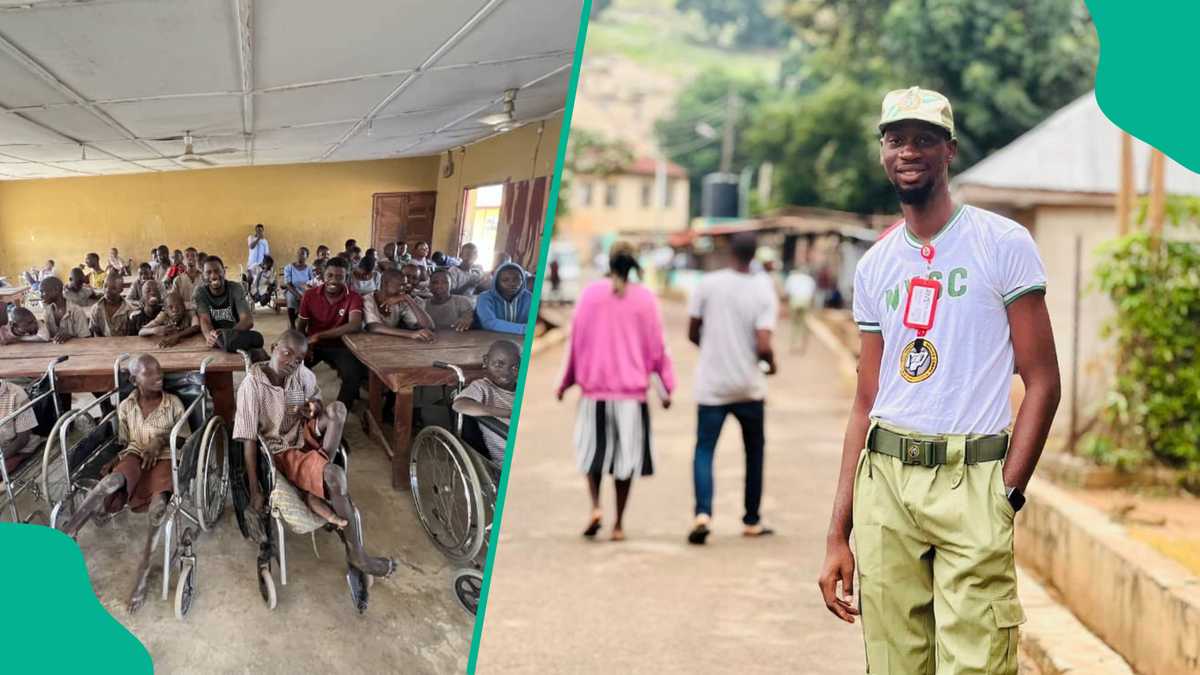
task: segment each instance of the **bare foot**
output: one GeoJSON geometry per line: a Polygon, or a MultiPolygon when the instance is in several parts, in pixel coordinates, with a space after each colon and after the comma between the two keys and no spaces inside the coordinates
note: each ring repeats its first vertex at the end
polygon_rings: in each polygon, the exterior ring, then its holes
{"type": "Polygon", "coordinates": [[[625,535],[622,528],[614,528],[611,535],[611,541],[617,542],[625,540],[625,535]]]}
{"type": "Polygon", "coordinates": [[[128,604],[128,612],[132,615],[141,607],[144,602],[144,593],[133,595],[128,604]]]}

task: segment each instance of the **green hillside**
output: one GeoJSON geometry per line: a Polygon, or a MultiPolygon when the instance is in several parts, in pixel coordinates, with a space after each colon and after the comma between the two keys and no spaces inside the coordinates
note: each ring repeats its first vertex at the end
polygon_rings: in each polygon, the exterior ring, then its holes
{"type": "Polygon", "coordinates": [[[674,8],[674,0],[614,0],[613,4],[589,24],[586,55],[621,55],[639,64],[677,77],[688,78],[705,69],[717,66],[738,74],[772,78],[778,70],[779,55],[777,51],[759,51],[729,50],[707,44],[702,24],[697,17],[680,15],[674,8]]]}

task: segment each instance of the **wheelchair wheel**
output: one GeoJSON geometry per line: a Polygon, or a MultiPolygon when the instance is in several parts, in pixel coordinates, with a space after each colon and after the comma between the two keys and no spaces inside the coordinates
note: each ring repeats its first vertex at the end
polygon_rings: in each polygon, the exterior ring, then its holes
{"type": "Polygon", "coordinates": [[[483,576],[481,572],[473,568],[465,568],[456,571],[453,583],[455,595],[461,607],[469,614],[473,616],[477,613],[482,587],[483,576]]]}
{"type": "Polygon", "coordinates": [[[46,441],[42,455],[42,465],[39,480],[39,486],[42,497],[50,504],[56,504],[62,500],[70,488],[70,477],[65,466],[63,457],[64,449],[61,442],[60,434],[63,425],[68,423],[68,418],[71,417],[67,431],[68,442],[74,442],[95,429],[95,423],[89,415],[83,414],[71,416],[71,413],[66,413],[57,421],[46,441]]]}
{"type": "Polygon", "coordinates": [[[181,565],[179,576],[176,586],[175,600],[174,605],[175,615],[178,620],[183,620],[190,609],[195,595],[195,569],[193,563],[185,560],[181,565]]]}
{"type": "Polygon", "coordinates": [[[412,495],[419,519],[435,546],[454,562],[468,563],[477,556],[486,536],[478,472],[466,449],[458,439],[442,427],[427,427],[419,433],[413,443],[410,465],[410,479],[412,495]]]}
{"type": "Polygon", "coordinates": [[[277,596],[276,589],[271,572],[269,567],[264,566],[259,568],[259,579],[258,579],[260,594],[269,610],[274,610],[277,605],[277,596]]]}
{"type": "Polygon", "coordinates": [[[228,459],[229,439],[223,419],[215,416],[205,428],[197,461],[197,467],[192,485],[192,500],[198,511],[201,530],[207,531],[215,525],[223,512],[229,481],[229,463],[228,459]]]}

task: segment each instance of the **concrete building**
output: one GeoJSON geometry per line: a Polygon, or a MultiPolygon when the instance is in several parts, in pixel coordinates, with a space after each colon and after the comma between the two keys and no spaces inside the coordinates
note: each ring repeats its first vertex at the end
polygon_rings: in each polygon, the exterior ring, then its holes
{"type": "Polygon", "coordinates": [[[563,229],[574,233],[596,235],[608,232],[634,233],[675,231],[686,228],[689,210],[688,174],[682,167],[669,161],[660,162],[643,156],[618,173],[605,176],[577,174],[572,178],[569,212],[563,222],[563,229]]]}
{"type": "MultiPolygon", "coordinates": [[[[956,177],[952,182],[956,199],[1001,213],[1025,225],[1033,234],[1045,263],[1048,283],[1047,297],[1062,374],[1063,398],[1051,435],[1066,441],[1073,427],[1080,430],[1104,404],[1114,353],[1100,335],[1102,324],[1114,314],[1112,304],[1094,289],[1094,272],[1098,259],[1096,247],[1118,236],[1116,201],[1120,178],[1120,130],[1103,114],[1092,91],[1061,109],[1015,141],[956,177]]],[[[1200,176],[1169,160],[1166,171],[1166,192],[1175,195],[1200,195],[1200,176]]],[[[1134,140],[1135,187],[1139,195],[1147,193],[1150,147],[1134,140]]]]}

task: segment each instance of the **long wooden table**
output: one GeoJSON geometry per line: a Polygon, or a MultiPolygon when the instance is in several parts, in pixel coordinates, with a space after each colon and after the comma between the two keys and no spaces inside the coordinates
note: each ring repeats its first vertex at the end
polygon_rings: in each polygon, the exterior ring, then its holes
{"type": "Polygon", "coordinates": [[[342,341],[369,370],[369,396],[365,420],[370,432],[381,441],[392,460],[392,486],[399,491],[408,490],[414,390],[417,386],[455,384],[455,376],[451,371],[432,367],[435,360],[461,366],[472,375],[480,374],[481,360],[488,347],[497,339],[507,339],[520,344],[522,336],[474,330],[461,333],[439,330],[437,342],[423,343],[399,337],[365,333],[343,336],[342,341]],[[387,429],[382,420],[382,400],[384,389],[396,393],[391,428],[387,429]]]}
{"type": "Polygon", "coordinates": [[[63,344],[45,343],[19,343],[0,347],[0,378],[35,377],[45,372],[50,361],[62,355],[69,356],[68,360],[54,367],[58,388],[65,393],[92,393],[110,390],[113,385],[113,364],[120,354],[150,353],[158,360],[164,373],[177,373],[197,370],[202,360],[210,355],[216,358],[208,365],[206,382],[213,397],[214,410],[231,426],[236,409],[233,372],[244,370],[244,362],[241,356],[210,349],[201,337],[194,336],[171,348],[163,349],[156,346],[160,338],[122,337],[73,339],[63,344]]]}

